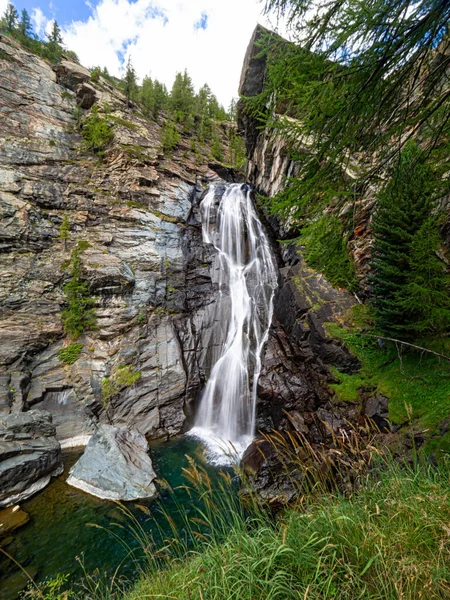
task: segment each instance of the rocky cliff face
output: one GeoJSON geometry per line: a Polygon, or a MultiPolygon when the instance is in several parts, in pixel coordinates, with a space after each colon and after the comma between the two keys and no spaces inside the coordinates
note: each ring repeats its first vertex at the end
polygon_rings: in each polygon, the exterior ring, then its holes
{"type": "Polygon", "coordinates": [[[0,43],[0,102],[2,117],[0,124],[0,196],[2,216],[0,235],[2,283],[0,341],[0,414],[25,411],[35,407],[52,413],[58,439],[66,444],[91,432],[96,421],[132,425],[151,438],[177,434],[182,431],[189,405],[204,381],[212,324],[208,318],[208,307],[215,293],[211,277],[212,256],[202,244],[198,202],[204,187],[218,175],[208,167],[208,156],[194,157],[184,139],[170,158],[162,156],[159,125],[128,109],[124,97],[103,80],[93,84],[87,69],[65,60],[56,69],[4,37],[0,43]],[[81,241],[80,273],[95,301],[97,328],[77,339],[83,346],[79,359],[70,366],[58,359],[58,352],[69,343],[64,334],[61,316],[65,303],[63,285],[68,279],[67,264],[81,241]],[[103,160],[82,150],[82,140],[76,128],[75,110],[77,103],[88,109],[95,102],[108,103],[114,123],[114,141],[103,160]],[[122,384],[117,393],[102,394],[102,382],[124,367],[139,380],[132,385],[122,384]],[[59,237],[64,215],[71,226],[66,242],[59,237]]]}

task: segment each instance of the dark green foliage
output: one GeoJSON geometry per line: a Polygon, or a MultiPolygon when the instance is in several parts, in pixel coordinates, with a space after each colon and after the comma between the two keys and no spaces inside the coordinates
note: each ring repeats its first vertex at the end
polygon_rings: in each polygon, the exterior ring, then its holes
{"type": "Polygon", "coordinates": [[[305,247],[305,257],[310,266],[322,272],[332,284],[338,287],[343,287],[351,291],[358,287],[355,275],[355,269],[347,250],[347,237],[344,233],[342,224],[337,217],[325,214],[303,229],[300,240],[305,247]]]}
{"type": "Polygon", "coordinates": [[[223,149],[221,140],[216,130],[213,135],[213,142],[211,148],[211,152],[214,159],[221,162],[224,160],[223,149]]]}
{"type": "Polygon", "coordinates": [[[91,113],[84,123],[81,132],[84,140],[84,144],[86,148],[91,150],[100,155],[104,154],[104,151],[114,137],[113,128],[108,122],[107,119],[99,114],[98,106],[96,104],[91,108],[91,113]]]}
{"type": "Polygon", "coordinates": [[[228,138],[229,144],[229,162],[233,168],[238,169],[238,170],[243,168],[245,164],[246,160],[246,151],[244,142],[243,138],[239,135],[234,127],[230,127],[229,132],[228,138]]]}
{"type": "Polygon", "coordinates": [[[59,234],[59,239],[63,240],[65,249],[67,249],[67,241],[70,237],[70,225],[69,214],[65,213],[60,227],[59,234]]]}
{"type": "Polygon", "coordinates": [[[20,22],[18,26],[18,28],[21,34],[26,37],[31,37],[32,35],[32,29],[31,20],[29,15],[26,9],[23,9],[21,13],[21,17],[20,22]]]}
{"type": "MultiPolygon", "coordinates": [[[[298,46],[288,45],[275,35],[266,35],[260,50],[267,56],[268,66],[265,90],[260,96],[248,101],[248,109],[263,122],[273,126],[289,139],[294,156],[302,154],[302,173],[296,185],[296,194],[290,195],[291,206],[296,210],[296,200],[330,202],[347,186],[357,190],[382,170],[388,161],[398,154],[411,136],[429,139],[430,143],[425,150],[436,152],[450,132],[449,108],[450,93],[444,81],[450,64],[450,37],[448,33],[450,3],[439,0],[400,1],[320,0],[266,0],[266,10],[286,17],[298,46]],[[345,171],[355,155],[361,159],[350,184],[345,171]],[[278,118],[276,113],[287,114],[295,119],[278,118]],[[371,159],[364,161],[366,151],[371,159]],[[309,149],[305,154],[305,142],[309,149]]],[[[449,165],[448,153],[442,159],[449,165]]]]}
{"type": "Polygon", "coordinates": [[[58,357],[60,361],[70,365],[76,362],[80,355],[83,348],[83,344],[79,343],[73,342],[66,347],[61,349],[58,353],[58,357]]]}
{"type": "Polygon", "coordinates": [[[142,104],[145,116],[149,118],[157,119],[161,111],[167,107],[168,99],[168,93],[165,85],[156,80],[153,81],[150,77],[145,77],[141,86],[139,96],[141,104],[142,104]]]}
{"type": "Polygon", "coordinates": [[[162,129],[161,141],[163,149],[168,152],[173,151],[177,145],[180,139],[180,135],[177,128],[176,124],[171,121],[166,121],[162,129]]]}
{"type": "Polygon", "coordinates": [[[449,324],[450,304],[448,298],[448,279],[435,254],[440,242],[436,222],[431,216],[438,187],[434,173],[423,160],[419,148],[411,143],[403,151],[391,179],[378,195],[377,207],[373,219],[373,233],[374,237],[371,280],[373,297],[372,303],[377,324],[381,331],[407,339],[428,332],[445,329],[449,324]]]}
{"type": "Polygon", "coordinates": [[[73,339],[77,339],[84,331],[95,328],[96,320],[94,309],[94,299],[90,296],[87,283],[81,279],[80,266],[80,254],[90,245],[85,241],[80,241],[75,249],[72,253],[70,264],[70,276],[68,281],[63,287],[67,308],[62,311],[62,318],[65,332],[69,334],[73,339]]]}
{"type": "Polygon", "coordinates": [[[415,236],[410,247],[409,266],[410,270],[407,275],[406,284],[400,295],[400,303],[402,307],[414,320],[414,330],[420,335],[441,333],[450,330],[450,276],[446,271],[446,265],[437,257],[437,252],[442,242],[439,232],[437,218],[430,217],[425,222],[415,236]]]}
{"type": "Polygon", "coordinates": [[[177,73],[172,88],[170,96],[170,105],[177,121],[182,123],[194,112],[195,100],[194,88],[191,79],[186,70],[182,73],[177,73]]]}
{"type": "Polygon", "coordinates": [[[12,3],[9,3],[6,8],[1,21],[1,30],[7,33],[13,33],[17,29],[19,22],[19,16],[17,11],[12,3]]]}
{"type": "Polygon", "coordinates": [[[138,88],[137,83],[135,70],[133,66],[131,61],[131,57],[129,57],[127,64],[124,82],[125,84],[125,92],[128,103],[134,101],[137,95],[138,88]]]}
{"type": "Polygon", "coordinates": [[[51,32],[48,36],[48,41],[45,47],[44,53],[45,57],[53,62],[57,62],[60,60],[63,53],[63,41],[60,27],[56,21],[54,21],[51,32]]]}

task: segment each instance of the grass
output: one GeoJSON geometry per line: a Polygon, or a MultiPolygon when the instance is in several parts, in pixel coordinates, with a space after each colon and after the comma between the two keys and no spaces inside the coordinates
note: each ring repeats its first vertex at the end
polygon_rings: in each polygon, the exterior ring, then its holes
{"type": "MultiPolygon", "coordinates": [[[[340,383],[331,385],[339,398],[339,400],[356,402],[359,396],[358,389],[363,387],[374,394],[379,393],[389,398],[389,416],[392,422],[400,424],[408,422],[412,418],[420,427],[431,428],[437,427],[450,413],[450,363],[433,355],[418,351],[403,351],[393,343],[385,343],[381,348],[374,334],[366,306],[354,307],[341,324],[329,322],[326,326],[328,334],[335,339],[345,343],[352,353],[358,356],[362,364],[361,371],[353,376],[340,373],[335,369],[333,373],[340,383]]],[[[421,345],[450,356],[450,340],[446,338],[429,343],[425,340],[421,345]]]]}
{"type": "Polygon", "coordinates": [[[372,472],[360,490],[347,497],[340,494],[324,494],[306,510],[296,508],[288,510],[277,521],[262,513],[246,517],[242,512],[229,519],[226,539],[211,539],[165,569],[151,570],[127,593],[122,596],[122,600],[140,600],[144,598],[155,598],[185,600],[257,600],[279,599],[338,600],[360,599],[381,600],[443,599],[450,597],[450,528],[449,463],[444,463],[439,471],[429,466],[407,467],[391,462],[382,470],[372,472]]]}

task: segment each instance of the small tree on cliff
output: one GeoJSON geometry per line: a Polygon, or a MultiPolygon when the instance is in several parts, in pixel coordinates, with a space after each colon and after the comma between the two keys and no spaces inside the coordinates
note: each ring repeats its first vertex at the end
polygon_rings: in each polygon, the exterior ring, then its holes
{"type": "Polygon", "coordinates": [[[126,68],[125,80],[125,92],[128,104],[135,100],[138,89],[136,75],[135,70],[133,66],[131,61],[131,57],[129,57],[126,68]]]}
{"type": "Polygon", "coordinates": [[[58,62],[61,58],[63,51],[63,42],[61,30],[59,26],[54,20],[50,34],[47,35],[48,41],[46,47],[46,55],[50,60],[54,62],[58,62]]]}
{"type": "Polygon", "coordinates": [[[1,21],[1,28],[4,32],[11,33],[17,29],[19,18],[18,12],[17,11],[12,3],[9,3],[6,8],[1,21]]]}

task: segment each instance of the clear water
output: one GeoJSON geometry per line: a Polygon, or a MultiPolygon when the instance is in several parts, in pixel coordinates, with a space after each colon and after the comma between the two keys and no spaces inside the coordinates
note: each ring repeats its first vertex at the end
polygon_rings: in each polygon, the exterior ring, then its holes
{"type": "Polygon", "coordinates": [[[204,243],[213,245],[217,253],[219,281],[219,295],[215,307],[215,321],[221,325],[223,336],[220,354],[212,369],[201,398],[193,429],[188,433],[201,439],[210,450],[210,459],[217,464],[225,464],[236,461],[253,439],[255,431],[255,413],[258,377],[261,369],[261,353],[267,338],[273,314],[273,299],[277,284],[277,273],[268,238],[254,208],[249,187],[241,184],[229,184],[222,195],[218,194],[215,187],[211,187],[201,204],[203,239],[204,243]]]}
{"type": "MultiPolygon", "coordinates": [[[[82,568],[75,557],[82,557],[86,572],[111,575],[121,563],[120,575],[131,581],[138,576],[138,565],[128,554],[125,544],[134,550],[140,546],[131,533],[131,523],[114,503],[100,500],[68,486],[65,482],[70,467],[77,459],[80,453],[66,452],[64,456],[65,473],[50,484],[46,489],[20,506],[30,515],[30,523],[13,533],[14,539],[5,549],[40,582],[59,573],[68,574],[71,581],[79,581],[83,576],[82,568]],[[113,538],[112,532],[116,533],[122,541],[113,538]]],[[[160,500],[182,532],[183,525],[177,506],[177,502],[190,514],[194,512],[194,507],[185,490],[175,488],[187,482],[182,475],[182,468],[188,466],[187,455],[201,460],[202,448],[193,438],[182,437],[172,441],[152,446],[151,452],[155,470],[160,478],[164,478],[175,490],[174,495],[161,488],[160,500]]],[[[5,557],[0,554],[0,600],[15,600],[23,582],[19,569],[5,557]]],[[[171,535],[167,522],[158,514],[158,500],[126,504],[147,531],[151,531],[157,539],[159,534],[154,520],[138,506],[145,506],[154,515],[158,515],[158,522],[167,536],[171,535]]],[[[219,471],[211,466],[205,466],[214,481],[219,471]]],[[[142,557],[142,553],[137,551],[136,557],[142,557]]]]}

